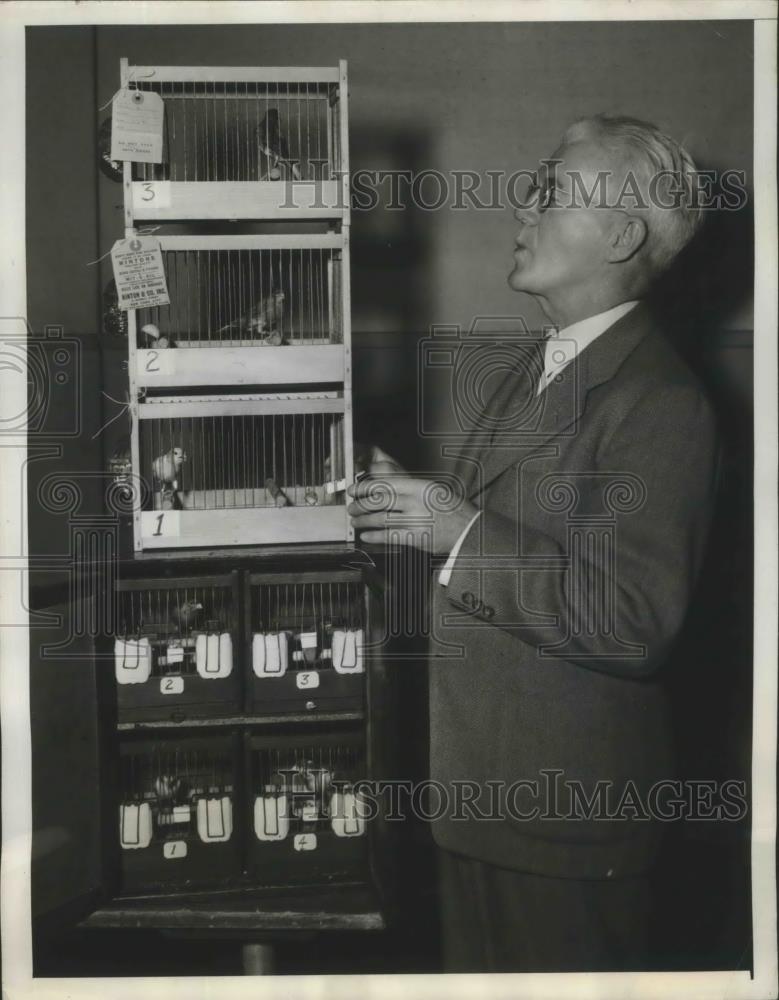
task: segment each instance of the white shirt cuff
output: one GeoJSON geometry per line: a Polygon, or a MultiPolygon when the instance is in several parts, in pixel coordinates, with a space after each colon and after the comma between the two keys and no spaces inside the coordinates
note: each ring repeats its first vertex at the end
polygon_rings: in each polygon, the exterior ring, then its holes
{"type": "Polygon", "coordinates": [[[449,583],[457,556],[472,526],[480,515],[480,510],[475,513],[457,540],[449,555],[445,564],[439,574],[438,583],[446,587],[449,583]]]}

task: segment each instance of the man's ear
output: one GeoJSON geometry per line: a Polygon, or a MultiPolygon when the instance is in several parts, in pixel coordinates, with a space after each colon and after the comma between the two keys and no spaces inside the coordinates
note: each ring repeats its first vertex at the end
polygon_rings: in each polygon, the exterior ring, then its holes
{"type": "Polygon", "coordinates": [[[629,260],[641,247],[647,239],[648,231],[645,221],[638,217],[630,215],[623,215],[612,230],[610,237],[607,260],[616,263],[629,260]]]}

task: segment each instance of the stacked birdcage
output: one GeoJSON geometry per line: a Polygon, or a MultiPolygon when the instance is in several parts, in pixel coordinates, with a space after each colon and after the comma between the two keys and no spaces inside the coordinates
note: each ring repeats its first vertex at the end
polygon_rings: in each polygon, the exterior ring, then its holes
{"type": "Polygon", "coordinates": [[[170,304],[128,310],[131,464],[138,483],[134,512],[134,549],[143,550],[349,541],[354,537],[345,510],[345,490],[352,477],[347,90],[346,68],[247,68],[130,66],[122,60],[122,86],[133,92],[159,94],[164,106],[163,163],[124,163],[126,236],[138,235],[140,225],[156,224],[170,304]]]}
{"type": "Polygon", "coordinates": [[[126,238],[151,235],[158,242],[169,302],[128,310],[130,461],[117,453],[114,472],[132,498],[135,563],[118,582],[113,647],[120,743],[119,841],[125,890],[270,887],[370,882],[375,867],[362,784],[375,764],[383,721],[368,719],[370,609],[365,566],[347,544],[354,538],[346,512],[346,488],[353,480],[346,69],[133,67],[122,61],[122,89],[161,96],[164,110],[162,163],[123,163],[126,238]]]}

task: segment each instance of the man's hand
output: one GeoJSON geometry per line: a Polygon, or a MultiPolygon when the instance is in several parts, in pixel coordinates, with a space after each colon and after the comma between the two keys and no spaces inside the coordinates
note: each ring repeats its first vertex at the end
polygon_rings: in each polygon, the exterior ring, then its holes
{"type": "Polygon", "coordinates": [[[347,508],[361,541],[367,544],[386,544],[393,540],[438,554],[448,555],[477,511],[474,505],[453,495],[449,484],[411,475],[386,453],[373,447],[364,466],[367,476],[349,488],[347,492],[354,499],[347,508]]]}
{"type": "Polygon", "coordinates": [[[377,446],[367,446],[355,444],[355,468],[358,473],[379,476],[386,474],[408,474],[398,462],[377,446]]]}

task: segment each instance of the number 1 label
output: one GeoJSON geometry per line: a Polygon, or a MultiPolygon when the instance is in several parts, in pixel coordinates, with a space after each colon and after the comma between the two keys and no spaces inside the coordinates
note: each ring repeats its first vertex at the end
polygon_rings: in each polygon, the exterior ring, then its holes
{"type": "Polygon", "coordinates": [[[180,535],[180,511],[175,510],[167,511],[141,511],[141,532],[144,538],[174,538],[180,535]]]}
{"type": "Polygon", "coordinates": [[[166,841],[163,845],[163,855],[166,860],[185,858],[187,855],[187,841],[179,840],[177,841],[166,841]]]}

